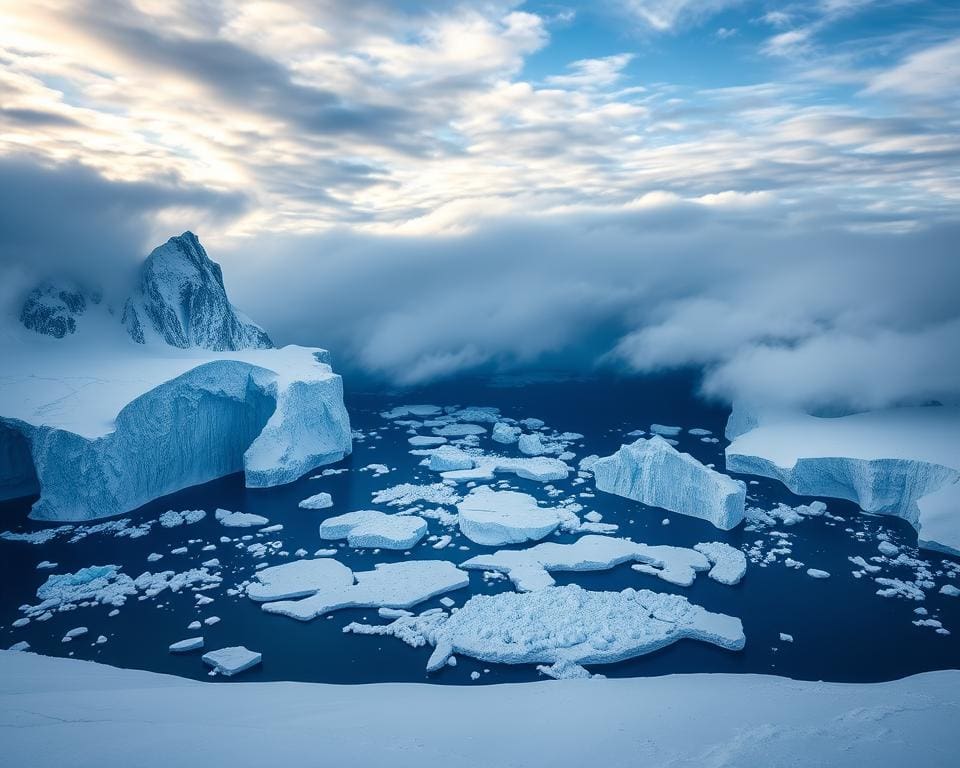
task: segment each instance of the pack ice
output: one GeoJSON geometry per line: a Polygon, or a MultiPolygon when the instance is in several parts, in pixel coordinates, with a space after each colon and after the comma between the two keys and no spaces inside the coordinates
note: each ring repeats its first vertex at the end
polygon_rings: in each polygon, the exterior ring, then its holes
{"type": "Polygon", "coordinates": [[[960,406],[905,407],[859,413],[840,417],[824,418],[798,413],[752,411],[739,404],[734,409],[727,426],[726,464],[731,471],[765,476],[778,480],[799,495],[838,497],[855,502],[867,513],[895,515],[908,521],[918,530],[920,546],[960,553],[960,406]]]}
{"type": "Polygon", "coordinates": [[[743,482],[735,480],[704,465],[688,454],[679,452],[658,434],[648,439],[641,438],[629,445],[624,445],[614,454],[597,460],[590,468],[595,477],[595,485],[599,490],[630,498],[648,505],[707,520],[722,530],[730,530],[744,519],[746,487],[743,482]]]}
{"type": "Polygon", "coordinates": [[[266,334],[237,311],[227,299],[219,266],[209,259],[196,237],[187,231],[154,251],[147,259],[127,301],[117,307],[75,288],[41,287],[28,296],[18,326],[1,335],[0,356],[4,361],[4,375],[0,381],[0,499],[39,493],[30,515],[37,520],[84,520],[121,514],[178,489],[242,470],[250,488],[289,483],[312,468],[341,459],[352,450],[350,423],[343,404],[342,379],[332,371],[326,350],[293,346],[273,350],[266,334]]]}

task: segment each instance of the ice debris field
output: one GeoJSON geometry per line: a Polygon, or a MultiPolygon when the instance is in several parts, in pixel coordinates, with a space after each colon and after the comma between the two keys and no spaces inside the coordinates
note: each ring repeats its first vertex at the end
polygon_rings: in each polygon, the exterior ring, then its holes
{"type": "MultiPolygon", "coordinates": [[[[1,502],[0,567],[7,588],[0,599],[0,646],[214,680],[417,681],[466,684],[604,675],[618,677],[693,671],[770,672],[806,679],[869,681],[953,666],[960,655],[960,561],[944,549],[919,548],[913,498],[867,516],[840,493],[754,467],[756,474],[727,474],[742,458],[753,422],[727,446],[725,416],[687,396],[676,401],[617,390],[624,382],[596,380],[493,387],[485,383],[434,386],[399,398],[379,392],[348,397],[353,453],[278,487],[256,488],[236,474],[184,489],[107,520],[28,521],[32,499],[1,502]],[[616,410],[616,402],[636,402],[629,415],[616,410]],[[807,494],[794,496],[779,480],[807,494]]],[[[765,443],[755,451],[780,468],[793,461],[765,443]]]]}

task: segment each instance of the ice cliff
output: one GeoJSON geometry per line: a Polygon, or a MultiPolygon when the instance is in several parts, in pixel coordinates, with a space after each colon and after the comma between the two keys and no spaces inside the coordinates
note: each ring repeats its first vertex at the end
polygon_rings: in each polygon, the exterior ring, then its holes
{"type": "Polygon", "coordinates": [[[944,406],[887,409],[826,419],[801,413],[753,413],[742,407],[735,407],[726,433],[732,441],[726,450],[727,468],[734,472],[766,476],[780,481],[796,494],[835,497],[853,501],[867,513],[895,515],[908,521],[918,530],[920,546],[960,553],[960,408],[944,406]]]}
{"type": "Polygon", "coordinates": [[[48,283],[29,293],[17,324],[0,336],[0,357],[5,361],[0,381],[0,499],[39,494],[30,516],[50,520],[83,520],[118,515],[180,488],[242,470],[250,488],[288,483],[315,467],[341,459],[352,451],[351,429],[344,405],[341,378],[332,371],[326,350],[292,346],[272,350],[267,334],[238,314],[226,298],[220,268],[208,258],[194,235],[187,233],[156,249],[145,262],[137,289],[126,305],[126,321],[85,293],[48,283]],[[131,341],[131,306],[145,332],[131,341]]]}
{"type": "Polygon", "coordinates": [[[678,452],[662,437],[655,435],[649,439],[641,438],[629,445],[624,445],[614,454],[597,460],[592,466],[596,486],[599,490],[627,497],[648,505],[707,520],[720,529],[729,530],[743,521],[745,506],[745,485],[704,465],[688,454],[678,452]]]}

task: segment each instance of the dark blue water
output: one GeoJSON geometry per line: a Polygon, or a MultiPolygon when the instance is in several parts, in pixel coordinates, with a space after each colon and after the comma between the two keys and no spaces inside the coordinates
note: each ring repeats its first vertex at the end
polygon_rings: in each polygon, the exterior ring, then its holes
{"type": "MultiPolygon", "coordinates": [[[[240,644],[263,652],[263,665],[238,677],[242,680],[294,680],[350,683],[427,680],[439,683],[470,683],[470,672],[488,670],[477,683],[537,680],[534,668],[482,664],[467,658],[430,676],[423,671],[430,648],[413,649],[395,639],[344,634],[341,627],[352,621],[380,622],[374,609],[341,611],[305,624],[265,613],[245,596],[228,596],[225,589],[253,575],[256,563],[280,564],[292,558],[274,555],[259,561],[218,538],[253,533],[256,529],[224,529],[211,515],[216,507],[256,513],[285,526],[283,531],[260,540],[281,539],[287,552],[332,546],[319,538],[317,528],[322,517],[371,506],[371,492],[403,482],[435,482],[438,476],[416,465],[421,458],[409,455],[406,430],[381,419],[378,412],[402,403],[497,406],[505,416],[541,418],[552,428],[586,435],[576,459],[591,453],[608,454],[627,441],[626,432],[655,422],[711,429],[722,442],[709,444],[683,434],[679,448],[723,469],[723,429],[727,412],[693,397],[694,380],[680,375],[641,379],[594,378],[577,381],[455,381],[402,392],[347,391],[353,428],[381,436],[356,443],[353,456],[338,464],[351,472],[273,489],[246,489],[239,474],[175,493],[128,515],[133,521],[154,519],[166,509],[207,509],[208,517],[198,524],[169,529],[155,526],[151,534],[135,540],[94,534],[72,545],[63,538],[41,545],[0,540],[0,648],[26,639],[35,651],[205,679],[207,671],[197,653],[174,657],[166,649],[171,642],[202,633],[207,649],[240,644]],[[116,564],[133,577],[144,571],[184,570],[213,556],[222,562],[223,588],[204,592],[216,601],[198,610],[191,590],[142,601],[133,598],[111,619],[105,606],[80,608],[19,629],[10,628],[21,604],[38,602],[35,591],[51,572],[34,568],[42,559],[58,562],[57,574],[96,564],[116,564]],[[298,501],[321,490],[331,492],[336,506],[320,512],[299,510],[298,501]],[[381,478],[358,469],[372,462],[397,468],[381,478]],[[89,634],[68,644],[60,642],[67,629],[89,626],[89,634]],[[221,623],[192,632],[186,624],[215,614],[221,623]],[[185,556],[168,552],[195,539],[185,556]],[[146,562],[150,552],[165,554],[158,563],[146,562]],[[99,633],[109,637],[106,645],[92,645],[99,633]],[[209,543],[218,544],[215,552],[200,552],[209,543]]],[[[691,588],[676,588],[624,566],[603,573],[554,573],[557,583],[578,583],[592,589],[647,588],[681,594],[711,610],[741,617],[748,642],[743,652],[728,652],[689,640],[635,660],[593,668],[609,676],[656,675],[683,672],[751,672],[836,681],[880,681],[960,665],[960,600],[929,591],[924,603],[877,597],[877,586],[870,578],[854,579],[848,555],[876,556],[876,534],[886,532],[897,545],[916,547],[916,532],[900,520],[862,515],[851,503],[826,499],[831,513],[845,517],[844,523],[815,517],[789,529],[793,558],[833,574],[820,581],[778,562],[765,567],[751,564],[743,583],[731,589],[701,575],[691,588]],[[954,633],[945,636],[912,624],[919,604],[954,633]],[[781,631],[795,636],[792,644],[779,641],[781,631]]],[[[740,548],[760,539],[768,550],[776,539],[757,531],[722,532],[705,522],[651,508],[602,492],[581,502],[621,526],[618,534],[651,544],[687,545],[720,539],[740,548]]],[[[776,482],[761,479],[749,488],[749,503],[768,509],[778,500],[794,506],[811,500],[793,496],[776,482]]],[[[0,503],[0,529],[31,530],[43,527],[26,519],[32,498],[0,503]]],[[[398,552],[356,552],[344,546],[338,558],[356,571],[407,558],[398,552]]],[[[459,537],[454,542],[471,548],[434,550],[426,540],[414,550],[414,557],[462,561],[487,549],[459,537]]],[[[509,581],[487,583],[473,571],[471,593],[492,593],[513,588],[509,581]]],[[[546,500],[542,485],[509,476],[511,485],[546,500]]],[[[943,570],[943,555],[921,551],[935,573],[943,570]]],[[[553,484],[568,493],[592,490],[591,485],[570,486],[571,479],[553,484]]],[[[469,596],[466,590],[451,594],[460,605],[469,596]]],[[[908,569],[881,574],[912,578],[908,569]]],[[[418,606],[417,611],[440,605],[436,599],[418,606]]],[[[447,532],[431,520],[431,534],[447,532]]],[[[564,535],[550,540],[570,542],[577,537],[564,535]]]]}

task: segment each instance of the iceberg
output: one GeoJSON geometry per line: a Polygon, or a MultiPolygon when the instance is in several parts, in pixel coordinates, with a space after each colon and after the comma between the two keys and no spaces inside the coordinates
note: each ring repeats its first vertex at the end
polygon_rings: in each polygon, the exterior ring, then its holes
{"type": "Polygon", "coordinates": [[[533,496],[515,491],[495,491],[486,486],[475,487],[457,506],[459,528],[466,537],[479,544],[495,546],[541,539],[553,532],[561,523],[562,518],[556,509],[540,507],[533,496]]]}
{"type": "Polygon", "coordinates": [[[262,657],[260,653],[251,651],[243,646],[233,646],[205,653],[202,657],[203,662],[214,668],[216,672],[228,676],[232,676],[249,669],[261,663],[262,657]]]}
{"type": "Polygon", "coordinates": [[[707,467],[688,454],[678,452],[661,436],[655,435],[649,439],[639,439],[631,444],[622,446],[615,454],[597,460],[590,466],[595,478],[595,485],[599,490],[627,497],[648,505],[706,520],[722,530],[730,530],[744,519],[746,488],[745,484],[707,467]]]}
{"type": "Polygon", "coordinates": [[[375,510],[360,510],[328,518],[320,524],[320,538],[331,540],[346,539],[350,546],[356,548],[377,548],[401,550],[415,546],[426,533],[428,528],[427,523],[423,518],[414,515],[388,514],[375,510]]]}
{"type": "Polygon", "coordinates": [[[223,525],[227,527],[253,527],[266,526],[270,521],[266,518],[252,513],[234,512],[218,508],[215,512],[215,518],[223,525]]]}
{"type": "Polygon", "coordinates": [[[747,571],[747,562],[745,554],[740,550],[722,542],[697,543],[693,549],[705,555],[710,562],[712,567],[708,573],[708,577],[720,583],[731,586],[739,583],[747,571]]]}
{"type": "Polygon", "coordinates": [[[169,652],[174,653],[184,653],[193,651],[203,649],[204,645],[204,637],[198,636],[175,642],[169,645],[169,652]]]}
{"type": "Polygon", "coordinates": [[[303,509],[307,509],[316,510],[329,508],[333,506],[333,501],[331,495],[325,492],[321,492],[300,501],[298,506],[303,509]]]}
{"type": "Polygon", "coordinates": [[[960,406],[904,407],[826,418],[799,413],[774,413],[752,412],[738,404],[728,420],[726,458],[728,470],[777,479],[798,495],[836,497],[854,502],[866,513],[892,515],[905,519],[917,529],[920,546],[960,554],[960,406]]]}
{"type": "Polygon", "coordinates": [[[559,459],[540,456],[530,457],[506,457],[482,455],[469,455],[473,466],[461,469],[442,471],[441,475],[444,479],[459,482],[482,481],[494,480],[497,473],[512,473],[519,477],[539,482],[548,482],[565,479],[572,470],[565,462],[559,459]]]}
{"type": "MultiPolygon", "coordinates": [[[[371,571],[353,573],[349,583],[338,575],[338,581],[316,579],[312,595],[299,600],[283,600],[263,603],[262,609],[267,612],[283,615],[303,621],[308,621],[328,612],[347,608],[380,607],[406,609],[431,598],[469,585],[469,575],[448,561],[431,560],[379,564],[371,571]]],[[[277,571],[288,568],[299,563],[291,563],[276,567],[277,571]]],[[[276,571],[271,578],[278,580],[276,571]]]]}
{"type": "Polygon", "coordinates": [[[652,546],[610,536],[587,535],[570,544],[544,543],[522,550],[503,550],[474,557],[460,564],[463,569],[478,569],[505,573],[519,591],[531,591],[552,587],[555,583],[549,571],[594,571],[607,570],[625,562],[635,562],[647,566],[643,571],[670,583],[685,586],[692,584],[698,571],[706,571],[711,567],[706,555],[692,549],[670,546],[652,546]]]}
{"type": "Polygon", "coordinates": [[[34,519],[79,521],[118,515],[179,489],[243,470],[249,488],[289,483],[315,467],[342,459],[353,449],[341,378],[332,371],[326,350],[293,346],[273,350],[263,332],[238,315],[226,299],[219,270],[188,232],[145,262],[137,300],[127,318],[136,317],[143,336],[132,339],[107,307],[88,301],[85,311],[73,317],[75,331],[57,339],[59,326],[37,321],[0,335],[0,356],[4,361],[4,375],[0,382],[0,499],[40,494],[30,514],[34,519]]]}

